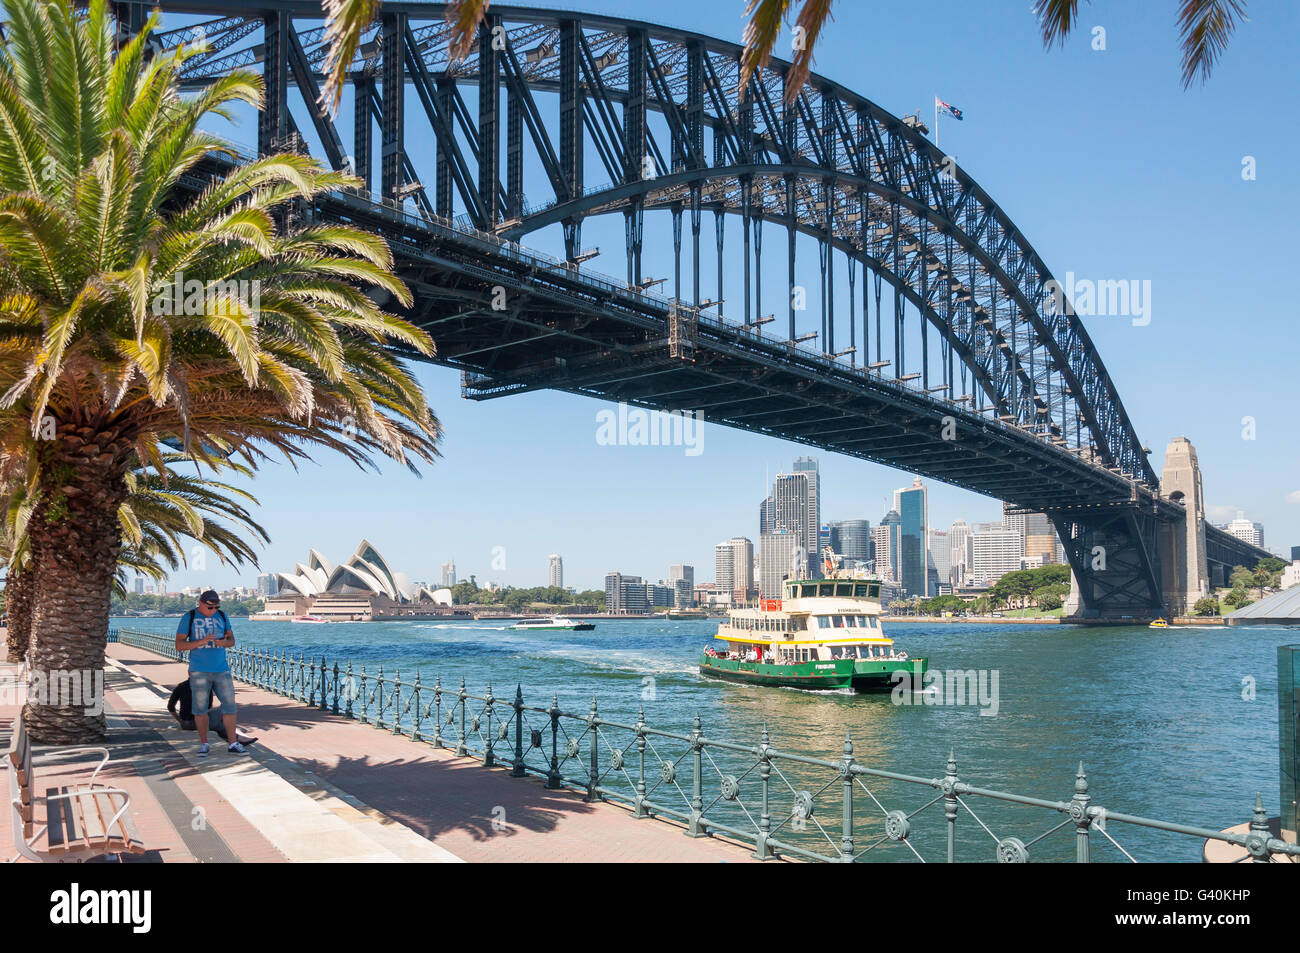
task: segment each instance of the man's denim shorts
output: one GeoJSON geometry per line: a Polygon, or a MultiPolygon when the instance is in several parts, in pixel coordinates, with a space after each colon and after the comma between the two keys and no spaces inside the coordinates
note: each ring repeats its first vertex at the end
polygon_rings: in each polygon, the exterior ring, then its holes
{"type": "Polygon", "coordinates": [[[237,710],[233,680],[230,672],[208,673],[191,671],[189,675],[192,697],[192,711],[195,716],[208,714],[211,694],[215,694],[220,703],[221,715],[235,714],[237,710]]]}

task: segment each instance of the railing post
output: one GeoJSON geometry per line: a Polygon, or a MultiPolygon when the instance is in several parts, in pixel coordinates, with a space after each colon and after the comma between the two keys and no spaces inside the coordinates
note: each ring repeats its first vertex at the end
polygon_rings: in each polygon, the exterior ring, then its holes
{"type": "Polygon", "coordinates": [[[340,669],[338,662],[336,660],[333,666],[333,701],[331,707],[332,714],[338,715],[340,710],[339,705],[340,669]]]}
{"type": "Polygon", "coordinates": [[[770,778],[771,772],[770,749],[770,733],[764,722],[759,749],[759,775],[761,786],[761,809],[755,847],[754,858],[761,860],[773,859],[775,855],[768,846],[771,829],[770,798],[770,778]]]}
{"type": "Polygon", "coordinates": [[[359,697],[362,703],[361,722],[368,723],[368,696],[366,683],[367,679],[366,669],[364,663],[362,664],[360,678],[360,688],[359,697]]]}
{"type": "Polygon", "coordinates": [[[958,811],[958,802],[956,794],[956,786],[958,778],[956,771],[955,753],[951,748],[946,768],[946,773],[941,785],[941,789],[944,795],[944,807],[947,824],[947,863],[955,863],[955,827],[958,811]]]}
{"type": "Polygon", "coordinates": [[[698,709],[695,713],[691,738],[693,775],[692,786],[691,814],[686,835],[694,838],[707,836],[701,825],[703,808],[702,799],[702,725],[698,709]]]}
{"type": "Polygon", "coordinates": [[[420,740],[421,714],[421,677],[420,672],[417,668],[417,673],[415,679],[413,692],[414,702],[414,711],[412,740],[420,740]]]}
{"type": "Polygon", "coordinates": [[[554,692],[550,715],[552,740],[552,751],[546,786],[551,789],[559,788],[561,775],[558,766],[558,732],[559,718],[558,695],[554,692]]]}
{"type": "Polygon", "coordinates": [[[840,848],[840,862],[852,863],[854,846],[853,831],[853,745],[847,731],[844,746],[844,757],[839,769],[843,784],[842,838],[840,848]]]}
{"type": "Polygon", "coordinates": [[[435,682],[434,690],[435,700],[435,712],[434,745],[439,748],[443,747],[441,706],[442,704],[442,691],[440,679],[440,675],[435,675],[435,682]]]}
{"type": "Polygon", "coordinates": [[[1090,863],[1090,831],[1091,819],[1088,809],[1091,798],[1088,792],[1088,784],[1082,761],[1080,761],[1076,776],[1074,795],[1071,800],[1068,811],[1070,817],[1076,825],[1076,863],[1090,863]]]}
{"type": "Polygon", "coordinates": [[[490,680],[486,685],[485,700],[486,728],[484,757],[483,762],[484,766],[493,766],[495,763],[494,759],[492,718],[494,701],[490,680]]]}
{"type": "Polygon", "coordinates": [[[1271,854],[1267,847],[1267,842],[1270,836],[1267,820],[1267,815],[1262,800],[1262,793],[1257,791],[1257,797],[1254,808],[1252,821],[1250,825],[1251,834],[1248,839],[1254,843],[1248,843],[1247,847],[1255,863],[1271,863],[1271,854]]]}
{"type": "Polygon", "coordinates": [[[347,689],[345,708],[345,716],[349,719],[353,719],[353,701],[355,685],[353,679],[351,659],[349,659],[346,667],[347,689]]]}
{"type": "Polygon", "coordinates": [[[588,720],[589,730],[590,760],[587,793],[585,798],[588,802],[598,800],[597,790],[599,783],[598,743],[599,737],[599,722],[596,698],[593,694],[588,720]]]}
{"type": "Polygon", "coordinates": [[[646,791],[645,776],[645,751],[647,746],[645,732],[643,705],[639,706],[636,726],[635,726],[639,765],[636,789],[635,804],[633,816],[637,818],[645,818],[650,815],[645,806],[646,791]]]}
{"type": "Polygon", "coordinates": [[[517,683],[516,695],[513,704],[515,723],[515,749],[511,773],[511,777],[524,777],[526,773],[524,765],[524,759],[522,717],[523,703],[521,685],[517,683]]]}
{"type": "Polygon", "coordinates": [[[327,662],[323,654],[321,657],[320,676],[320,711],[328,711],[329,707],[327,699],[327,686],[328,682],[327,673],[327,662]]]}
{"type": "Polygon", "coordinates": [[[457,756],[464,756],[467,752],[467,748],[465,742],[465,703],[466,699],[465,682],[464,675],[460,680],[460,687],[457,695],[458,699],[459,715],[459,733],[457,745],[455,752],[457,756]]]}
{"type": "Polygon", "coordinates": [[[400,674],[400,670],[395,670],[394,675],[394,691],[392,695],[392,722],[390,733],[395,734],[399,734],[399,726],[401,711],[400,691],[401,687],[400,674]]]}
{"type": "Polygon", "coordinates": [[[384,707],[384,677],[382,664],[378,666],[377,676],[375,676],[377,700],[377,704],[372,723],[377,727],[382,727],[382,723],[384,707]]]}

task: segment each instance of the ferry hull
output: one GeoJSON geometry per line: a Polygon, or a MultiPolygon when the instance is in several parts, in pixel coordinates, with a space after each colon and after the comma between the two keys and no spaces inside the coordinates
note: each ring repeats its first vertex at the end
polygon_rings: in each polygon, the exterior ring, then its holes
{"type": "Polygon", "coordinates": [[[905,673],[918,685],[926,670],[926,660],[922,658],[883,660],[853,659],[807,662],[790,665],[750,662],[702,656],[700,663],[700,675],[731,681],[770,686],[832,691],[848,688],[861,693],[889,693],[899,682],[894,673],[905,673]]]}

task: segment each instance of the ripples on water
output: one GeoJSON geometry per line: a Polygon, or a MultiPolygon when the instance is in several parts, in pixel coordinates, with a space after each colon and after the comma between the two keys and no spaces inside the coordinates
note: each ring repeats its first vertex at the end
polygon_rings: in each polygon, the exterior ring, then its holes
{"type": "MultiPolygon", "coordinates": [[[[708,737],[755,745],[765,724],[776,747],[835,760],[842,756],[846,734],[852,738],[854,758],[871,767],[926,777],[941,776],[951,748],[962,779],[977,785],[1055,800],[1069,800],[1078,763],[1083,760],[1095,802],[1117,811],[1216,828],[1249,820],[1256,791],[1261,791],[1271,817],[1279,813],[1276,645],[1300,642],[1300,629],[1279,627],[1107,628],[1032,625],[888,624],[889,634],[913,655],[927,655],[931,669],[998,670],[1000,698],[996,717],[981,716],[979,706],[926,705],[918,694],[910,705],[894,705],[889,697],[741,686],[700,677],[696,660],[718,624],[706,621],[598,621],[594,632],[514,632],[499,622],[388,622],[314,625],[234,620],[241,644],[327,659],[392,675],[455,687],[464,676],[468,691],[481,694],[489,679],[497,697],[512,696],[518,683],[528,705],[546,706],[554,693],[564,710],[585,715],[594,696],[603,717],[631,723],[641,707],[650,726],[687,733],[697,711],[708,737]],[[1243,678],[1254,678],[1255,700],[1243,699],[1243,678]]],[[[1111,825],[1109,832],[1140,859],[1198,860],[1200,842],[1111,825]]],[[[1013,835],[1028,840],[1058,823],[1063,816],[981,803],[972,804],[999,837],[1013,835]]],[[[928,789],[884,787],[875,792],[889,809],[915,810],[929,799],[928,789]]],[[[980,858],[991,856],[993,841],[966,815],[957,822],[964,846],[980,858]]],[[[1072,833],[1064,831],[1037,846],[1035,858],[1073,859],[1072,833]]],[[[119,619],[114,625],[172,634],[176,619],[119,619]]],[[[925,839],[942,851],[942,808],[926,822],[934,831],[925,839]]],[[[828,779],[817,773],[797,780],[818,787],[828,779]]],[[[1094,857],[1123,859],[1113,851],[1104,855],[1094,835],[1094,857]]],[[[818,811],[838,813],[837,804],[820,800],[818,811]]]]}

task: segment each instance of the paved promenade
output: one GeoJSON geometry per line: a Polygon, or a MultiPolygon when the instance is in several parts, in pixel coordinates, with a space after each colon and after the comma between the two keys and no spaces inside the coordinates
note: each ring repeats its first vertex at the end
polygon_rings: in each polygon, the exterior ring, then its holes
{"type": "MultiPolygon", "coordinates": [[[[186,666],[130,646],[110,644],[105,679],[113,761],[99,777],[133,793],[132,815],[149,852],[134,860],[170,862],[218,861],[371,862],[750,862],[748,848],[713,838],[690,839],[675,825],[654,819],[637,820],[625,809],[608,803],[587,803],[575,792],[547,790],[539,778],[510,778],[507,772],[322,712],[274,694],[237,683],[240,730],[260,738],[247,756],[228,755],[214,732],[212,755],[197,756],[197,733],[180,731],[165,710],[171,688],[186,677],[186,666]]],[[[84,778],[88,771],[36,766],[39,790],[84,778]]],[[[13,689],[0,691],[0,744],[7,747],[10,723],[20,706],[13,689]]],[[[0,818],[1,854],[14,854],[8,810],[0,818]]],[[[15,667],[0,664],[0,687],[15,675],[15,667]]]]}

